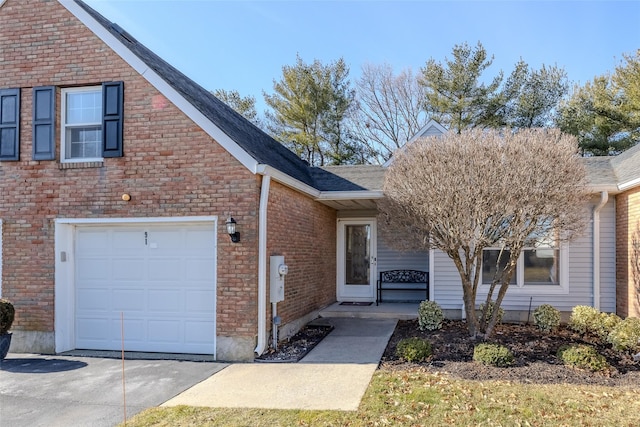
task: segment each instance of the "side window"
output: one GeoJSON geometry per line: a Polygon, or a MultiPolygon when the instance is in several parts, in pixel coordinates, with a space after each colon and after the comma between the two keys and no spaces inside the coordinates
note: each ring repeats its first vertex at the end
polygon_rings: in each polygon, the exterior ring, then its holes
{"type": "Polygon", "coordinates": [[[0,89],[0,161],[15,161],[19,160],[19,135],[20,113],[20,89],[0,89]]]}
{"type": "Polygon", "coordinates": [[[123,153],[122,135],[123,109],[123,82],[111,82],[97,86],[62,89],[61,136],[61,162],[72,162],[100,161],[105,157],[121,157],[123,153]]]}

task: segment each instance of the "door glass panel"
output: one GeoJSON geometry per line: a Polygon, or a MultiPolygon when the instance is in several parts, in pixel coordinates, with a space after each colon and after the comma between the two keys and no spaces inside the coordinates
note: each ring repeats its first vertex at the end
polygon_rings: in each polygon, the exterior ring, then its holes
{"type": "Polygon", "coordinates": [[[353,285],[369,285],[370,273],[370,225],[345,225],[345,262],[346,284],[353,285]]]}

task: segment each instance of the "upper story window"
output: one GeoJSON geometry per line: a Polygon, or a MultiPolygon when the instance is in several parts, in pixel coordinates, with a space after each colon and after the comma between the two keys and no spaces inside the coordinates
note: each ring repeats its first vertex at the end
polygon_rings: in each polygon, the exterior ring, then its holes
{"type": "Polygon", "coordinates": [[[62,145],[61,156],[63,161],[89,161],[102,160],[102,86],[94,87],[70,88],[62,90],[62,145]]]}

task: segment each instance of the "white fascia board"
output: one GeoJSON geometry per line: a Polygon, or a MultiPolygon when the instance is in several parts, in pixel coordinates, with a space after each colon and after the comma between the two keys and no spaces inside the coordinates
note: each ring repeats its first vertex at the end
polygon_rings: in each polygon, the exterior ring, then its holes
{"type": "Polygon", "coordinates": [[[620,192],[617,186],[612,184],[610,185],[588,185],[587,188],[591,193],[599,193],[606,192],[610,194],[616,194],[620,192]]]}
{"type": "Polygon", "coordinates": [[[259,164],[256,169],[257,174],[270,176],[276,181],[286,186],[308,195],[312,197],[316,198],[320,195],[320,191],[290,176],[271,166],[264,164],[259,164]]]}
{"type": "Polygon", "coordinates": [[[617,188],[622,191],[624,191],[635,187],[640,185],[640,178],[636,178],[636,179],[619,184],[617,188]]]}
{"type": "Polygon", "coordinates": [[[76,3],[72,0],[58,0],[60,4],[68,10],[106,44],[171,102],[215,140],[252,173],[256,173],[258,162],[244,150],[219,128],[199,111],[147,65],[90,15],[76,3]]]}
{"type": "Polygon", "coordinates": [[[376,199],[380,199],[384,197],[383,191],[375,190],[364,190],[362,191],[324,191],[315,199],[324,201],[337,200],[362,200],[364,199],[369,200],[376,199]]]}

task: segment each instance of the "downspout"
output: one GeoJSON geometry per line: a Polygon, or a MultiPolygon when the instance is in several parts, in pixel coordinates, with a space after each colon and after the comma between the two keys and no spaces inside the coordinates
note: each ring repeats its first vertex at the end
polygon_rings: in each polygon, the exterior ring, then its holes
{"type": "Polygon", "coordinates": [[[608,200],[608,192],[602,190],[599,204],[594,207],[593,212],[593,307],[600,310],[600,212],[606,204],[608,200]]]}
{"type": "Polygon", "coordinates": [[[258,242],[259,246],[258,263],[258,336],[257,345],[254,351],[259,356],[264,352],[266,345],[266,312],[267,262],[267,208],[271,176],[262,174],[261,190],[259,210],[259,223],[258,242]]]}

